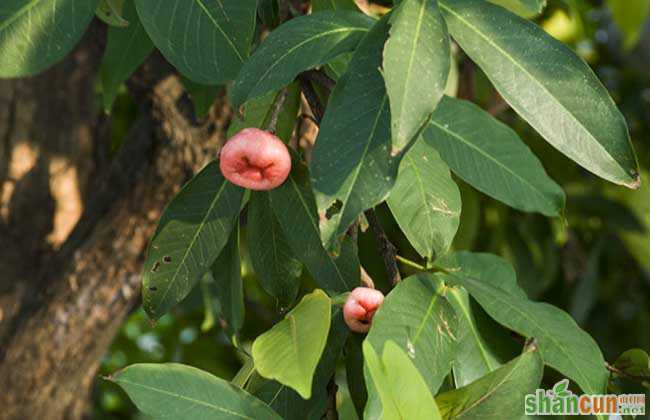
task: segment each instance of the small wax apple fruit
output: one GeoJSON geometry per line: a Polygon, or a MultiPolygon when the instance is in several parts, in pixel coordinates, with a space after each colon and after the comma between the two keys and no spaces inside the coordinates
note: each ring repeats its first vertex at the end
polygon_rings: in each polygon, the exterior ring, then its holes
{"type": "Polygon", "coordinates": [[[365,333],[369,331],[373,316],[384,300],[384,296],[379,290],[363,287],[357,287],[349,295],[343,308],[344,320],[351,331],[361,333],[365,333]]]}
{"type": "Polygon", "coordinates": [[[220,154],[220,168],[224,177],[234,184],[252,190],[271,190],[281,185],[287,178],[291,169],[291,157],[285,144],[277,137],[269,132],[254,128],[247,128],[242,130],[229,139],[223,147],[220,154]]]}

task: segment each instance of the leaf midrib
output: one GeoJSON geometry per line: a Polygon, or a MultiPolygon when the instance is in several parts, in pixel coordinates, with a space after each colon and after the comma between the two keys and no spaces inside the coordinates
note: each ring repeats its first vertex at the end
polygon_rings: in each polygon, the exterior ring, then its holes
{"type": "Polygon", "coordinates": [[[168,396],[174,397],[183,400],[220,412],[244,419],[251,420],[256,420],[252,417],[250,417],[207,402],[172,392],[163,389],[150,386],[135,382],[122,378],[118,378],[114,381],[118,383],[123,383],[148,390],[149,391],[153,391],[168,396]]]}
{"type": "MultiPolygon", "coordinates": [[[[210,13],[202,2],[201,0],[194,0],[194,2],[198,4],[199,7],[205,14],[222,35],[229,45],[235,52],[237,56],[242,64],[245,60],[244,58],[234,44],[232,40],[217,21],[210,13]]],[[[228,15],[224,8],[224,14],[227,18],[228,15]]]]}
{"type": "MultiPolygon", "coordinates": [[[[508,304],[510,302],[500,297],[499,293],[494,293],[490,286],[487,289],[489,294],[493,296],[494,299],[498,300],[503,304],[514,310],[527,320],[537,328],[544,333],[545,337],[550,341],[569,359],[580,375],[585,383],[589,384],[591,382],[588,378],[578,366],[575,362],[575,360],[572,356],[553,336],[546,333],[546,328],[544,328],[537,323],[534,318],[528,317],[527,314],[514,305],[508,304]]],[[[479,287],[483,285],[481,281],[470,276],[464,275],[466,278],[479,284],[479,287]]],[[[587,392],[592,391],[598,394],[599,390],[588,390],[582,389],[587,392]]],[[[451,273],[447,273],[450,276],[458,278],[459,277],[451,273]]],[[[540,302],[531,302],[536,304],[540,302]]]]}
{"type": "MultiPolygon", "coordinates": [[[[421,5],[416,25],[415,31],[415,35],[413,39],[412,46],[410,51],[410,55],[406,72],[404,79],[405,79],[405,85],[410,85],[410,77],[415,56],[416,56],[416,44],[418,43],[421,33],[421,28],[423,20],[424,12],[426,8],[426,4],[428,0],[421,0],[421,5]]],[[[406,104],[405,98],[407,89],[405,88],[401,91],[403,92],[401,101],[400,111],[399,115],[404,115],[404,111],[406,104]]],[[[405,6],[408,0],[402,4],[402,7],[406,7],[405,6]]]]}
{"type": "MultiPolygon", "coordinates": [[[[311,213],[307,204],[304,200],[295,180],[290,176],[289,178],[305,212],[308,216],[308,218],[313,229],[316,233],[318,238],[320,238],[320,230],[314,222],[313,218],[311,217],[311,213]]],[[[344,290],[351,290],[350,286],[345,279],[345,278],[340,271],[338,266],[327,251],[323,250],[331,264],[333,265],[339,279],[343,284],[345,288],[344,290]]]]}
{"type": "Polygon", "coordinates": [[[269,73],[275,69],[276,67],[296,50],[309,43],[317,40],[321,38],[343,32],[368,32],[368,28],[350,27],[343,27],[328,31],[319,33],[311,37],[305,39],[292,47],[271,64],[263,74],[258,79],[251,89],[248,90],[247,96],[256,89],[257,89],[262,82],[264,82],[269,73]]]}
{"type": "Polygon", "coordinates": [[[556,103],[562,109],[570,116],[581,130],[587,134],[591,140],[593,140],[598,147],[618,165],[621,166],[611,155],[608,151],[596,138],[577,118],[571,111],[567,108],[542,84],[524,67],[520,64],[509,54],[497,44],[489,37],[469,22],[461,15],[454,11],[445,4],[445,0],[439,0],[440,7],[444,9],[455,17],[466,26],[471,29],[499,52],[515,66],[521,70],[532,82],[540,87],[542,91],[546,93],[552,102],[556,103]]]}
{"type": "Polygon", "coordinates": [[[176,282],[178,274],[180,271],[181,266],[187,265],[185,262],[191,250],[194,246],[206,224],[207,219],[214,209],[227,185],[227,181],[224,179],[221,186],[206,212],[190,242],[186,248],[184,253],[172,276],[171,280],[167,282],[167,286],[159,301],[164,302],[167,295],[171,288],[172,284],[176,282]]]}
{"type": "Polygon", "coordinates": [[[437,123],[433,118],[430,123],[440,130],[457,139],[470,148],[475,150],[481,155],[494,162],[498,167],[502,168],[504,172],[509,173],[515,178],[525,185],[545,202],[550,205],[553,210],[558,209],[554,202],[547,199],[545,195],[526,179],[521,176],[482,149],[467,140],[461,135],[454,131],[437,123]]]}
{"type": "Polygon", "coordinates": [[[0,25],[0,32],[4,31],[8,27],[12,25],[12,24],[26,13],[32,10],[38,3],[43,0],[33,0],[26,4],[16,11],[14,15],[5,21],[0,25]]]}

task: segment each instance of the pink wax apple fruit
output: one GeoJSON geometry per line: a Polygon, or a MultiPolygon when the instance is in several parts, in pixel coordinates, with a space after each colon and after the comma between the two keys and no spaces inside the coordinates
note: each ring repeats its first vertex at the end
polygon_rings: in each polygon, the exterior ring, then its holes
{"type": "Polygon", "coordinates": [[[351,331],[361,333],[365,333],[369,331],[374,314],[384,301],[384,295],[379,290],[363,287],[357,287],[349,295],[343,308],[344,320],[351,331]]]}
{"type": "Polygon", "coordinates": [[[225,178],[236,185],[253,190],[271,190],[281,185],[289,175],[291,168],[291,157],[285,144],[277,137],[269,132],[254,128],[247,128],[242,130],[229,139],[223,147],[220,154],[220,169],[225,178]]]}

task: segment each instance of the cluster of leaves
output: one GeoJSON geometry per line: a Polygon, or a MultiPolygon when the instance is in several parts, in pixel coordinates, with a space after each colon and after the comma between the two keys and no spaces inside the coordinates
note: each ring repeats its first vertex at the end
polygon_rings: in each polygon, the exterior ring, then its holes
{"type": "MultiPolygon", "coordinates": [[[[245,120],[232,123],[231,134],[243,127],[265,127],[278,96],[287,96],[277,129],[278,136],[289,141],[300,105],[300,85],[294,81],[303,72],[315,68],[337,82],[334,91],[309,83],[327,105],[310,162],[295,150],[292,173],[286,183],[273,191],[251,193],[226,182],[213,161],[190,181],[167,207],[151,242],[143,276],[144,309],[156,320],[185,298],[198,283],[215,293],[222,325],[246,361],[232,382],[181,364],[137,364],[112,375],[145,414],[163,417],[222,418],[319,418],[327,411],[336,363],[344,360],[349,391],[359,415],[368,418],[520,418],[525,395],[539,386],[545,365],[574,381],[585,393],[605,393],[609,376],[600,348],[567,313],[553,306],[529,300],[508,262],[494,255],[449,251],[460,225],[461,193],[451,173],[476,189],[517,210],[561,218],[565,205],[565,194],[516,132],[471,102],[455,98],[459,74],[452,39],[487,77],[502,98],[552,146],[591,172],[616,184],[638,188],[639,171],[625,121],[595,74],[571,50],[525,19],[543,11],[544,0],[401,0],[383,17],[366,16],[349,0],[312,0],[312,12],[283,22],[276,0],[175,1],[166,3],[143,0],[58,0],[22,2],[10,1],[0,27],[0,77],[16,77],[37,73],[65,55],[78,41],[95,12],[111,25],[101,75],[105,109],[110,109],[120,86],[156,47],[185,78],[199,113],[208,109],[217,91],[213,86],[229,84],[228,94],[235,107],[243,106],[245,120]],[[347,292],[359,284],[360,265],[350,226],[364,225],[363,212],[384,202],[423,264],[409,263],[419,271],[391,289],[366,338],[347,333],[340,306],[347,292]],[[263,289],[289,310],[284,319],[256,338],[249,350],[237,340],[244,321],[244,295],[241,275],[240,230],[245,226],[250,259],[263,289]],[[507,334],[484,338],[480,326],[487,316],[529,342],[518,344],[507,334]],[[318,287],[297,301],[303,277],[310,277],[318,287]],[[258,23],[272,32],[260,43],[258,23]]],[[[647,362],[647,355],[634,353],[616,363],[620,369],[631,359],[635,370],[647,362]]]]}

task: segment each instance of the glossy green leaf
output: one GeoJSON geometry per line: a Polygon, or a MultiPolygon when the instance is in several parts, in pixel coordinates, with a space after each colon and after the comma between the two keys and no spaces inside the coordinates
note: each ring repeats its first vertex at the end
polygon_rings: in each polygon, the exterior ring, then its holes
{"type": "Polygon", "coordinates": [[[235,78],[249,54],[256,20],[257,0],[172,0],[163,3],[149,0],[135,0],[139,16],[149,36],[168,61],[178,68],[182,74],[197,83],[208,85],[221,85],[235,78]]]}
{"type": "Polygon", "coordinates": [[[613,19],[624,35],[624,46],[627,50],[633,48],[639,40],[643,31],[643,26],[650,14],[650,0],[607,0],[607,5],[611,11],[613,19]]]}
{"type": "Polygon", "coordinates": [[[69,53],[81,38],[94,14],[100,0],[3,0],[0,12],[0,78],[9,78],[29,76],[41,72],[61,59],[69,53]]]}
{"type": "Polygon", "coordinates": [[[436,403],[421,374],[416,368],[407,354],[403,349],[392,341],[387,341],[380,356],[373,345],[366,340],[362,346],[368,373],[367,381],[372,381],[383,407],[383,418],[388,419],[431,420],[441,419],[436,403]]]}
{"type": "Polygon", "coordinates": [[[262,95],[270,91],[279,89],[288,84],[301,72],[318,66],[341,54],[354,49],[373,23],[372,19],[362,14],[348,11],[326,11],[315,14],[297,17],[283,24],[266,38],[242,68],[233,86],[231,93],[232,102],[236,108],[248,100],[262,95]]]}
{"type": "Polygon", "coordinates": [[[327,384],[335,373],[336,365],[341,355],[345,341],[348,336],[348,329],[343,319],[341,306],[334,306],[332,310],[332,322],[326,346],[316,369],[312,386],[312,396],[307,401],[292,389],[276,381],[265,379],[258,375],[254,375],[247,389],[272,407],[284,420],[320,420],[325,412],[328,400],[327,384]]]}
{"type": "Polygon", "coordinates": [[[252,354],[257,372],[262,376],[269,379],[274,379],[281,383],[294,389],[305,399],[311,398],[313,376],[322,353],[325,348],[330,328],[331,304],[330,298],[321,290],[317,290],[305,296],[298,305],[287,314],[284,320],[276,324],[273,328],[257,338],[254,342],[252,348],[252,354]]]}
{"type": "Polygon", "coordinates": [[[337,259],[324,249],[321,241],[315,201],[307,168],[294,157],[292,170],[286,182],[281,186],[269,192],[269,198],[273,209],[286,239],[296,258],[300,260],[310,272],[321,287],[332,294],[336,294],[352,290],[359,282],[359,265],[355,255],[351,255],[352,250],[341,252],[341,256],[337,259]]]}
{"type": "Polygon", "coordinates": [[[506,290],[514,285],[498,277],[493,277],[480,279],[468,272],[464,272],[463,265],[449,269],[446,275],[442,276],[448,283],[465,287],[491,317],[504,326],[525,336],[536,338],[539,344],[540,353],[545,363],[576,382],[585,393],[599,394],[605,392],[608,376],[602,353],[593,338],[578,326],[568,314],[556,307],[546,303],[533,302],[522,297],[523,291],[506,290]]]}
{"type": "Polygon", "coordinates": [[[153,44],[146,33],[138,17],[133,1],[127,1],[123,8],[124,17],[129,20],[129,25],[125,27],[112,27],[108,28],[107,43],[100,69],[104,111],[109,112],[120,87],[145,60],[154,49],[153,44]]]}
{"type": "Polygon", "coordinates": [[[278,0],[258,0],[258,15],[263,24],[268,28],[271,29],[275,28],[279,23],[279,7],[278,0]]]}
{"type": "Polygon", "coordinates": [[[253,192],[250,201],[248,223],[248,246],[252,264],[258,276],[261,286],[272,296],[279,300],[280,304],[286,307],[292,304],[296,297],[300,286],[300,277],[302,270],[302,264],[295,258],[291,249],[285,238],[280,225],[271,207],[267,192],[253,192]]]}
{"type": "Polygon", "coordinates": [[[394,217],[411,244],[420,255],[431,260],[445,253],[450,247],[459,226],[461,207],[461,199],[459,189],[451,177],[448,167],[441,159],[437,151],[428,143],[419,139],[405,155],[401,163],[395,185],[387,202],[394,217]]]}
{"type": "Polygon", "coordinates": [[[239,212],[244,190],[226,181],[220,173],[218,161],[209,164],[185,185],[164,211],[155,234],[148,248],[148,256],[143,268],[143,305],[150,318],[157,319],[185,297],[209,269],[227,242],[239,212]]]}
{"type": "Polygon", "coordinates": [[[491,419],[495,420],[508,419],[518,419],[523,417],[525,395],[534,393],[541,381],[543,373],[543,364],[539,352],[528,350],[522,355],[498,369],[463,387],[440,394],[436,399],[443,419],[491,419]]]}
{"type": "Polygon", "coordinates": [[[96,13],[97,17],[109,25],[119,27],[127,27],[131,22],[123,16],[124,0],[101,0],[101,1],[97,8],[96,13]]]}
{"type": "Polygon", "coordinates": [[[386,16],[378,22],[359,45],[345,74],[338,82],[332,94],[316,140],[311,166],[312,183],[316,196],[321,222],[322,238],[326,248],[333,248],[336,240],[362,212],[386,199],[395,181],[400,160],[390,155],[390,113],[388,100],[380,70],[382,62],[382,48],[388,35],[388,20],[386,16]]]}
{"type": "Polygon", "coordinates": [[[452,98],[445,97],[436,110],[427,129],[423,133],[424,139],[439,151],[441,157],[459,177],[477,189],[517,209],[538,212],[548,216],[558,216],[564,208],[565,202],[564,192],[546,173],[538,159],[520,139],[514,131],[472,103],[452,98]]]}
{"type": "Polygon", "coordinates": [[[213,289],[219,303],[220,309],[220,316],[222,320],[222,327],[234,343],[237,343],[237,335],[244,323],[245,312],[243,286],[241,275],[240,257],[239,248],[239,227],[235,226],[226,245],[225,245],[220,254],[211,267],[210,271],[213,278],[213,289]]]}
{"type": "Polygon", "coordinates": [[[493,3],[501,6],[521,16],[526,18],[530,18],[539,15],[543,11],[546,6],[547,0],[488,0],[493,3]]]}
{"type": "Polygon", "coordinates": [[[485,73],[505,100],[552,145],[582,166],[599,176],[612,182],[634,188],[639,186],[638,166],[625,120],[606,90],[585,62],[566,46],[553,38],[536,25],[484,0],[439,0],[444,15],[450,32],[462,48],[485,73]]]}
{"type": "Polygon", "coordinates": [[[366,340],[380,353],[386,342],[391,341],[401,348],[410,358],[413,364],[420,373],[431,393],[436,394],[446,375],[450,372],[459,333],[457,329],[458,321],[454,310],[441,294],[442,282],[426,274],[419,274],[410,277],[399,283],[386,297],[384,302],[373,318],[373,324],[366,340]]]}
{"type": "Polygon", "coordinates": [[[386,87],[390,102],[392,142],[392,155],[398,154],[412,142],[428,121],[443,96],[450,69],[450,42],[446,25],[439,10],[437,0],[403,0],[394,10],[390,17],[390,36],[384,47],[383,70],[386,87]]]}
{"type": "Polygon", "coordinates": [[[479,330],[470,302],[469,296],[466,290],[461,288],[451,288],[446,291],[446,297],[456,312],[458,319],[458,344],[453,363],[454,382],[459,388],[468,384],[501,366],[500,360],[479,330]]]}
{"type": "Polygon", "coordinates": [[[191,418],[195,420],[232,419],[281,419],[268,405],[226,381],[201,370],[185,365],[169,363],[170,364],[138,364],[132,365],[118,372],[109,379],[119,385],[129,395],[140,411],[149,416],[162,419],[170,419],[191,418]]]}

